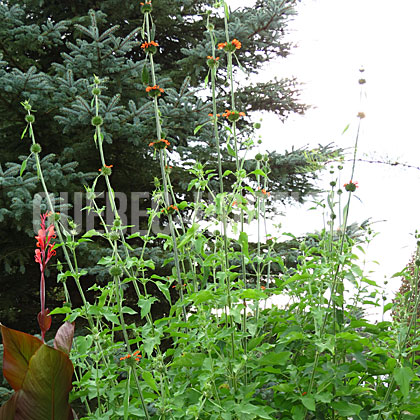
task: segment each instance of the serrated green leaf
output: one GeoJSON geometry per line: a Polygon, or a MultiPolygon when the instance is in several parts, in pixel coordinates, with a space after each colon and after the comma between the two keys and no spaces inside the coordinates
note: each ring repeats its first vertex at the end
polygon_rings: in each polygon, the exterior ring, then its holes
{"type": "Polygon", "coordinates": [[[363,408],[359,405],[348,402],[340,401],[335,401],[331,403],[332,408],[333,408],[337,411],[340,416],[345,416],[343,417],[358,415],[362,409],[363,408]]]}
{"type": "Polygon", "coordinates": [[[72,309],[66,306],[61,308],[56,308],[52,310],[49,314],[49,315],[60,314],[71,313],[72,311],[72,309]]]}
{"type": "Polygon", "coordinates": [[[266,354],[259,359],[258,362],[261,365],[282,365],[286,364],[289,359],[291,355],[291,352],[287,351],[283,351],[277,353],[273,352],[266,354]]]}
{"type": "Polygon", "coordinates": [[[398,367],[394,369],[393,375],[396,382],[399,386],[401,391],[405,398],[406,397],[407,397],[409,393],[409,386],[415,375],[410,367],[398,367]]]}
{"type": "Polygon", "coordinates": [[[311,411],[315,411],[316,406],[314,397],[308,395],[304,395],[306,396],[301,397],[302,404],[309,410],[311,411]]]}
{"type": "Polygon", "coordinates": [[[144,380],[157,394],[158,392],[158,388],[156,383],[151,373],[147,371],[143,371],[142,374],[144,380]]]}

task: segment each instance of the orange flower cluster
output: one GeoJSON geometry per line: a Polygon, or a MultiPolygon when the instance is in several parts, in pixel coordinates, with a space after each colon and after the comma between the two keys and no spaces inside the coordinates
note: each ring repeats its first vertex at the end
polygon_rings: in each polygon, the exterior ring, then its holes
{"type": "Polygon", "coordinates": [[[152,2],[150,1],[145,2],[147,3],[140,2],[140,5],[143,6],[146,4],[147,5],[151,5],[152,2]]]}
{"type": "Polygon", "coordinates": [[[264,189],[260,189],[260,191],[264,196],[268,197],[270,196],[270,192],[268,192],[264,189]]]}
{"type": "Polygon", "coordinates": [[[161,93],[165,92],[164,91],[164,89],[160,88],[159,85],[155,85],[153,86],[147,86],[146,88],[146,92],[149,93],[149,92],[158,90],[161,93]]]}
{"type": "Polygon", "coordinates": [[[157,42],[153,41],[149,42],[144,42],[141,46],[142,49],[146,49],[152,46],[158,47],[160,45],[157,42]]]}
{"type": "Polygon", "coordinates": [[[207,59],[212,60],[218,61],[220,58],[221,57],[216,57],[216,58],[212,56],[207,56],[207,59]]]}
{"type": "Polygon", "coordinates": [[[242,45],[241,42],[236,39],[233,39],[231,43],[237,48],[235,49],[240,49],[242,45]]]}
{"type": "Polygon", "coordinates": [[[225,113],[222,114],[223,117],[225,117],[229,119],[229,116],[234,115],[245,116],[245,113],[243,112],[239,112],[235,111],[225,110],[225,113]]]}
{"type": "Polygon", "coordinates": [[[173,205],[171,205],[165,209],[162,209],[161,212],[164,213],[164,212],[170,214],[172,214],[179,210],[177,206],[173,205]]]}
{"type": "Polygon", "coordinates": [[[133,357],[134,357],[136,361],[140,361],[140,360],[142,356],[139,354],[140,352],[141,351],[137,350],[131,355],[132,354],[127,354],[127,355],[122,357],[119,359],[120,361],[123,360],[133,357]]]}
{"type": "Polygon", "coordinates": [[[230,44],[237,49],[240,49],[242,45],[240,41],[239,41],[235,38],[229,43],[225,42],[221,43],[218,44],[218,49],[220,50],[225,48],[226,47],[230,44]]]}
{"type": "MultiPolygon", "coordinates": [[[[211,113],[209,113],[208,116],[213,117],[213,114],[211,113]]],[[[220,117],[220,114],[216,114],[217,117],[220,117]]]]}
{"type": "Polygon", "coordinates": [[[170,142],[168,140],[164,139],[161,139],[154,142],[149,143],[149,147],[154,147],[157,149],[161,149],[165,148],[170,145],[170,142]]]}
{"type": "MultiPolygon", "coordinates": [[[[112,165],[106,165],[103,167],[107,168],[111,168],[114,166],[112,165]]],[[[99,172],[103,171],[101,170],[103,169],[99,169],[99,172]]]]}

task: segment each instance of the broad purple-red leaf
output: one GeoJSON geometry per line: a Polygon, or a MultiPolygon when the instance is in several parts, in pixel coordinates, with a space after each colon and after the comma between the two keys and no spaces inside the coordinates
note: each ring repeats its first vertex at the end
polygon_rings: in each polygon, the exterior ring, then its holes
{"type": "Polygon", "coordinates": [[[32,357],[30,361],[27,373],[21,389],[18,393],[15,420],[45,420],[49,419],[60,420],[71,420],[74,418],[72,410],[69,404],[69,393],[72,387],[73,366],[67,355],[59,350],[57,350],[46,345],[42,345],[32,357]]]}
{"type": "Polygon", "coordinates": [[[54,342],[54,348],[60,350],[69,355],[71,348],[73,340],[74,334],[75,324],[66,321],[58,330],[55,337],[54,342]]]}
{"type": "Polygon", "coordinates": [[[21,389],[24,380],[28,369],[30,359],[43,344],[41,340],[33,336],[16,330],[10,329],[0,324],[4,349],[3,358],[3,374],[10,385],[15,391],[21,389]]]}

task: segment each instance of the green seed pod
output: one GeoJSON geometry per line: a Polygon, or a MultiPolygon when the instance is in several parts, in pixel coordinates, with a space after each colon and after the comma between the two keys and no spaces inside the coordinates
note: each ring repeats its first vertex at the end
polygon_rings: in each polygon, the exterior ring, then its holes
{"type": "Polygon", "coordinates": [[[207,26],[208,31],[214,31],[215,27],[214,28],[214,24],[211,23],[210,22],[207,26]]]}
{"type": "Polygon", "coordinates": [[[103,166],[101,169],[101,174],[104,176],[110,176],[112,174],[112,170],[110,166],[103,166]]]}
{"type": "Polygon", "coordinates": [[[151,1],[145,3],[140,3],[141,5],[141,13],[145,14],[147,13],[151,13],[152,11],[152,6],[151,1]]]}
{"type": "Polygon", "coordinates": [[[91,124],[94,126],[101,126],[103,124],[103,120],[101,116],[94,116],[91,120],[91,124]]]}
{"type": "Polygon", "coordinates": [[[219,64],[218,59],[219,61],[219,57],[214,58],[209,56],[206,63],[207,63],[207,65],[210,69],[217,68],[219,64]]]}
{"type": "Polygon", "coordinates": [[[239,112],[237,111],[231,111],[231,113],[227,117],[230,122],[235,122],[239,120],[241,116],[239,112]]]}
{"type": "Polygon", "coordinates": [[[118,233],[119,232],[113,231],[112,230],[109,234],[109,239],[112,241],[117,241],[120,237],[118,233]]]}
{"type": "Polygon", "coordinates": [[[261,153],[257,153],[255,157],[255,160],[260,161],[264,158],[263,157],[261,153]]]}
{"type": "Polygon", "coordinates": [[[34,115],[30,114],[29,114],[25,116],[25,121],[28,123],[34,123],[35,119],[34,115]]]}
{"type": "Polygon", "coordinates": [[[37,154],[41,152],[42,148],[40,144],[36,143],[34,144],[32,144],[30,148],[31,153],[33,153],[37,154]]]}
{"type": "Polygon", "coordinates": [[[87,194],[87,199],[90,201],[94,201],[96,199],[96,195],[95,192],[91,191],[88,191],[87,194]]]}
{"type": "Polygon", "coordinates": [[[109,269],[109,274],[113,277],[120,277],[123,273],[123,271],[121,267],[117,266],[114,266],[109,269]]]}
{"type": "Polygon", "coordinates": [[[349,182],[351,183],[346,184],[345,186],[345,190],[349,192],[354,192],[356,189],[356,184],[349,182]]]}
{"type": "Polygon", "coordinates": [[[261,127],[261,123],[257,122],[258,123],[254,123],[254,125],[253,125],[255,129],[260,129],[261,127]]]}
{"type": "Polygon", "coordinates": [[[92,89],[92,95],[97,96],[99,96],[101,94],[101,90],[98,88],[96,87],[92,89]]]}
{"type": "Polygon", "coordinates": [[[336,186],[336,182],[335,181],[331,181],[330,184],[331,187],[335,187],[336,186]]]}

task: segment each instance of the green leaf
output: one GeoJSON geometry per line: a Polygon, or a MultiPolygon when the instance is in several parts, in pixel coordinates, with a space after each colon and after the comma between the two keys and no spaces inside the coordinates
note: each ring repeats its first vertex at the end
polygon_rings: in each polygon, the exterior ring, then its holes
{"type": "Polygon", "coordinates": [[[255,170],[248,175],[254,174],[255,175],[259,175],[264,177],[267,178],[267,176],[261,169],[257,169],[255,170]]]}
{"type": "Polygon", "coordinates": [[[156,298],[154,297],[145,298],[141,297],[138,301],[138,305],[141,309],[141,317],[143,318],[147,316],[150,312],[152,304],[159,299],[156,298]]]}
{"type": "Polygon", "coordinates": [[[144,85],[148,85],[149,83],[149,73],[146,64],[143,66],[141,78],[142,82],[144,85]]]}
{"type": "Polygon", "coordinates": [[[168,287],[168,285],[164,284],[159,281],[156,281],[155,284],[163,294],[169,303],[171,303],[171,299],[170,294],[168,287]]]}
{"type": "Polygon", "coordinates": [[[240,294],[241,299],[252,299],[256,300],[265,299],[267,298],[267,296],[263,291],[255,289],[244,289],[240,294]]]}
{"type": "Polygon", "coordinates": [[[391,301],[390,303],[389,303],[384,306],[383,313],[384,313],[392,309],[394,305],[391,301]]]}
{"type": "Polygon", "coordinates": [[[102,311],[103,315],[108,321],[113,323],[117,325],[120,325],[120,323],[119,319],[117,315],[107,310],[108,311],[103,310],[105,311],[102,311]]]}
{"type": "Polygon", "coordinates": [[[229,12],[227,3],[224,0],[224,9],[225,15],[227,20],[229,20],[229,12]]]}
{"type": "Polygon", "coordinates": [[[409,393],[409,388],[410,382],[414,379],[415,375],[410,367],[398,367],[394,369],[393,375],[396,382],[399,386],[401,391],[405,398],[406,397],[407,397],[409,393]]]}
{"type": "Polygon", "coordinates": [[[23,139],[27,131],[29,125],[28,123],[22,133],[21,138],[22,139],[23,139]]]}
{"type": "Polygon", "coordinates": [[[151,373],[147,371],[143,371],[142,374],[144,381],[157,393],[159,392],[158,389],[157,385],[151,373]]]}
{"type": "Polygon", "coordinates": [[[238,243],[240,244],[242,251],[243,254],[248,258],[249,258],[248,245],[248,236],[245,232],[241,232],[239,236],[238,243]]]}
{"type": "Polygon", "coordinates": [[[89,238],[93,236],[102,236],[102,234],[101,234],[94,229],[91,229],[82,236],[84,238],[89,238]]]}
{"type": "Polygon", "coordinates": [[[184,353],[184,354],[176,358],[172,364],[172,366],[181,367],[200,367],[202,366],[206,356],[202,353],[184,353]]]}
{"type": "Polygon", "coordinates": [[[196,128],[195,126],[194,133],[195,135],[203,126],[207,125],[210,121],[209,121],[205,123],[197,126],[196,128]]]}
{"type": "Polygon", "coordinates": [[[79,355],[84,355],[88,354],[88,352],[93,342],[93,339],[91,335],[87,335],[89,336],[78,336],[76,339],[76,345],[77,351],[79,355]]]}
{"type": "Polygon", "coordinates": [[[358,415],[362,409],[363,408],[359,405],[347,402],[342,401],[338,401],[336,402],[332,402],[331,404],[332,408],[336,410],[340,416],[345,416],[343,417],[358,415]]]}
{"type": "Polygon", "coordinates": [[[342,135],[347,131],[350,126],[350,124],[347,124],[347,125],[344,129],[342,133],[342,135]]]}
{"type": "Polygon", "coordinates": [[[72,311],[72,309],[68,307],[64,307],[60,308],[55,308],[55,309],[51,311],[49,315],[60,314],[71,313],[72,311]]]}
{"type": "Polygon", "coordinates": [[[287,351],[284,351],[276,353],[272,352],[265,355],[261,357],[257,362],[261,365],[282,365],[286,364],[290,356],[291,356],[291,352],[287,351]]]}
{"type": "Polygon", "coordinates": [[[129,307],[125,306],[122,308],[122,312],[123,314],[126,313],[124,314],[134,315],[138,313],[133,309],[129,307]]]}
{"type": "Polygon", "coordinates": [[[22,163],[20,171],[20,175],[21,177],[26,168],[28,160],[28,159],[29,158],[25,159],[22,163]]]}
{"type": "Polygon", "coordinates": [[[325,392],[323,393],[315,394],[314,396],[315,400],[320,402],[329,404],[332,400],[333,396],[330,392],[325,392]]]}
{"type": "Polygon", "coordinates": [[[212,291],[208,290],[202,290],[192,295],[191,298],[195,304],[200,304],[209,301],[214,300],[214,294],[212,291]]]}
{"type": "Polygon", "coordinates": [[[308,410],[315,411],[316,406],[315,405],[315,401],[314,397],[306,395],[300,398],[303,404],[308,410]]]}
{"type": "Polygon", "coordinates": [[[236,157],[236,154],[234,149],[230,146],[229,142],[226,143],[226,144],[229,155],[233,157],[236,157]]]}

